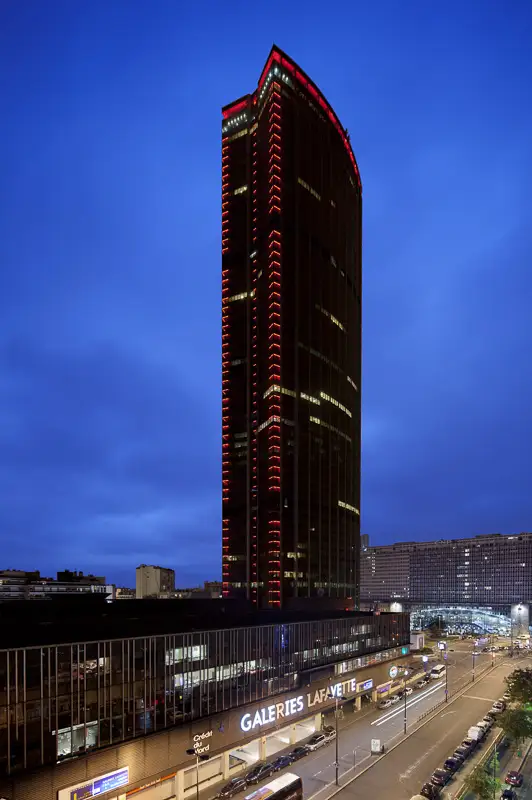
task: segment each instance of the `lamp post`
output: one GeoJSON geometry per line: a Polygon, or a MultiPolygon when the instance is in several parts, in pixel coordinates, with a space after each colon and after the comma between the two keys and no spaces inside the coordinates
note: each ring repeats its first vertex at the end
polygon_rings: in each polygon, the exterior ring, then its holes
{"type": "Polygon", "coordinates": [[[472,654],[472,682],[476,681],[475,680],[475,661],[476,653],[473,649],[472,654]]]}
{"type": "Polygon", "coordinates": [[[329,691],[326,698],[335,700],[335,728],[336,732],[335,741],[335,780],[337,787],[339,784],[339,753],[338,730],[338,718],[339,702],[340,700],[344,701],[346,698],[343,696],[334,695],[329,691]]]}
{"type": "Polygon", "coordinates": [[[200,760],[204,761],[209,759],[209,755],[201,755],[197,752],[196,748],[191,748],[186,750],[187,755],[194,755],[196,759],[196,800],[199,800],[199,764],[200,760]]]}
{"type": "Polygon", "coordinates": [[[406,679],[409,673],[408,669],[405,669],[403,675],[404,700],[404,732],[406,735],[407,729],[407,700],[406,683],[406,679]]]}

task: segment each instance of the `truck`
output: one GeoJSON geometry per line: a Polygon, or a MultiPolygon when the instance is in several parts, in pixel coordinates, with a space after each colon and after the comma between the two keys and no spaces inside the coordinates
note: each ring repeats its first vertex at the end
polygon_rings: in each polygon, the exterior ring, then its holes
{"type": "Polygon", "coordinates": [[[485,731],[481,728],[477,726],[473,726],[469,728],[467,733],[467,737],[478,742],[484,737],[485,731]]]}

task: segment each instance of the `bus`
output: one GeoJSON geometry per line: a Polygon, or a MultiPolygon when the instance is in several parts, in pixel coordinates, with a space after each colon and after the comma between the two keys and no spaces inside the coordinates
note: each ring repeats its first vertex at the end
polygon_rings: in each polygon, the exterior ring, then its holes
{"type": "Polygon", "coordinates": [[[432,667],[430,674],[430,677],[435,680],[440,678],[444,676],[446,672],[446,667],[442,664],[432,667]]]}
{"type": "Polygon", "coordinates": [[[302,778],[292,773],[286,773],[246,796],[245,800],[285,800],[302,800],[303,796],[302,778]]]}

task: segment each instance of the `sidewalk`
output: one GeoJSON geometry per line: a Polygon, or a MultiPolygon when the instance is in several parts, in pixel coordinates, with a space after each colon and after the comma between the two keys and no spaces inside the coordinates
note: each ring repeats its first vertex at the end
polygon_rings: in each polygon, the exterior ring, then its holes
{"type": "Polygon", "coordinates": [[[444,792],[443,797],[449,800],[475,800],[475,795],[464,791],[465,780],[479,765],[484,765],[487,771],[492,772],[495,747],[497,751],[498,765],[497,775],[504,787],[504,778],[509,771],[521,771],[526,760],[531,746],[532,740],[527,741],[519,749],[519,756],[510,742],[504,737],[501,729],[495,728],[491,730],[492,736],[488,736],[484,741],[482,751],[476,756],[466,762],[459,772],[460,786],[444,792]]]}

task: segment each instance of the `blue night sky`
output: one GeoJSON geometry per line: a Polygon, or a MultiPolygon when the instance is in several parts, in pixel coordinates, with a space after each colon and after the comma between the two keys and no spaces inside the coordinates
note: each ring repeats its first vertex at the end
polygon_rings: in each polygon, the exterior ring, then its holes
{"type": "Polygon", "coordinates": [[[97,572],[120,584],[134,585],[134,567],[142,561],[175,567],[180,586],[220,575],[220,107],[254,88],[273,41],[289,53],[318,84],[349,131],[364,185],[363,529],[374,543],[532,529],[532,354],[532,57],[532,6],[528,0],[322,2],[128,0],[0,0],[0,567],[38,568],[46,575],[67,567],[97,572]]]}

